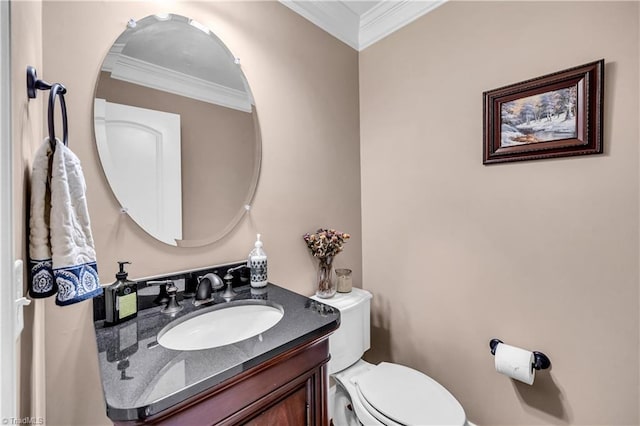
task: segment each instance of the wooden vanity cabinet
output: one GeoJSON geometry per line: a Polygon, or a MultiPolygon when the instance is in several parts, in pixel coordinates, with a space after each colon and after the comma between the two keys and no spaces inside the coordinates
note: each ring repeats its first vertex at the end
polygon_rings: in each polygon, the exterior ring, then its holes
{"type": "Polygon", "coordinates": [[[327,406],[329,345],[328,334],[321,338],[298,346],[209,389],[143,421],[116,423],[120,425],[143,424],[157,424],[183,426],[199,425],[304,426],[325,426],[329,424],[327,406]]]}

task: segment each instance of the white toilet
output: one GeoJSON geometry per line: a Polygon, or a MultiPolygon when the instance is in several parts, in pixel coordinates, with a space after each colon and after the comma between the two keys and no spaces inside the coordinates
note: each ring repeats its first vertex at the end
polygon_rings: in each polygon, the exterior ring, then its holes
{"type": "Polygon", "coordinates": [[[382,425],[390,426],[401,425],[449,425],[462,426],[469,425],[463,408],[453,395],[437,382],[425,374],[405,366],[384,362],[377,365],[371,364],[361,359],[364,352],[370,348],[370,307],[371,293],[354,287],[351,293],[338,293],[333,297],[328,299],[312,298],[338,309],[341,314],[341,325],[330,337],[330,352],[329,373],[336,383],[330,387],[329,404],[329,414],[335,426],[382,425]]]}

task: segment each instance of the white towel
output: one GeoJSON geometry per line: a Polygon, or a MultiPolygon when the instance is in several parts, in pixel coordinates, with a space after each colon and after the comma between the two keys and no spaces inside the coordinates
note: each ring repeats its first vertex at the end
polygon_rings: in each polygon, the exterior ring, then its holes
{"type": "Polygon", "coordinates": [[[79,160],[72,151],[56,138],[56,148],[53,154],[47,138],[37,152],[33,166],[31,192],[30,242],[29,247],[30,253],[31,279],[29,292],[32,298],[47,297],[57,293],[56,304],[65,305],[79,302],[103,294],[97,271],[96,258],[85,194],[86,186],[79,160]]]}

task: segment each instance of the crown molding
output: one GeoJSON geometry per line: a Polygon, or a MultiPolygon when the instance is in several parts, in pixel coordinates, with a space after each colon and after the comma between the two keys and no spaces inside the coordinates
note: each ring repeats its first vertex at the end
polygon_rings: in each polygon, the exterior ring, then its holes
{"type": "Polygon", "coordinates": [[[359,15],[354,12],[340,1],[278,0],[284,5],[313,23],[327,32],[353,48],[359,51],[359,28],[360,20],[359,15]]]}
{"type": "Polygon", "coordinates": [[[195,77],[128,56],[120,54],[116,51],[110,51],[101,70],[111,72],[112,78],[132,83],[146,87],[234,109],[250,113],[252,109],[253,100],[244,92],[195,77]]]}
{"type": "Polygon", "coordinates": [[[120,42],[122,43],[115,42],[112,46],[107,55],[102,65],[101,71],[103,71],[111,73],[115,64],[116,64],[118,59],[122,53],[126,43],[120,42]]]}
{"type": "Polygon", "coordinates": [[[359,51],[363,50],[378,41],[410,23],[446,2],[446,0],[424,1],[404,0],[402,1],[382,1],[361,16],[359,28],[359,51]]]}
{"type": "Polygon", "coordinates": [[[370,10],[360,16],[354,12],[341,0],[316,1],[304,0],[278,0],[284,5],[356,50],[360,51],[443,4],[446,0],[423,1],[409,0],[382,0],[370,10]]]}

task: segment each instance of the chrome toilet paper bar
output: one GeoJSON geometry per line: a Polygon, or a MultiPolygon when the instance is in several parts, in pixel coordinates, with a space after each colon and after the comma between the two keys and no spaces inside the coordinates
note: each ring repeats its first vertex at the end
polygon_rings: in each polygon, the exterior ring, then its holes
{"type": "MultiPolygon", "coordinates": [[[[551,365],[550,360],[543,352],[533,351],[534,358],[534,362],[532,366],[535,370],[548,369],[551,365]]],[[[494,355],[498,344],[503,343],[501,340],[495,338],[488,342],[491,350],[491,354],[494,355]]]]}

